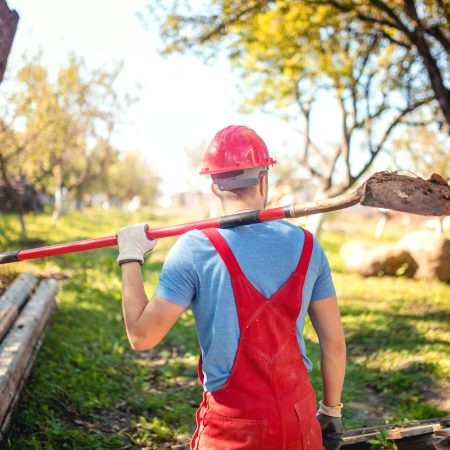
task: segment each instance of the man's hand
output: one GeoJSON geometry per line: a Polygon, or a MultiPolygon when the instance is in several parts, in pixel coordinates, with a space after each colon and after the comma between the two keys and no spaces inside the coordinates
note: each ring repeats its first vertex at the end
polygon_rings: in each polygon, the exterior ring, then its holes
{"type": "Polygon", "coordinates": [[[126,262],[136,261],[143,265],[144,255],[150,251],[156,246],[157,240],[149,240],[146,234],[148,226],[144,224],[136,224],[134,225],[130,225],[117,232],[119,251],[119,255],[116,261],[121,265],[126,262]]]}
{"type": "Polygon", "coordinates": [[[317,414],[317,418],[321,426],[322,434],[322,443],[326,450],[337,450],[340,448],[343,441],[343,429],[341,415],[342,404],[335,407],[328,407],[321,402],[317,414]]]}
{"type": "Polygon", "coordinates": [[[321,426],[322,432],[322,443],[326,450],[337,450],[340,448],[343,441],[343,433],[342,418],[331,417],[320,413],[317,413],[317,418],[321,426]]]}

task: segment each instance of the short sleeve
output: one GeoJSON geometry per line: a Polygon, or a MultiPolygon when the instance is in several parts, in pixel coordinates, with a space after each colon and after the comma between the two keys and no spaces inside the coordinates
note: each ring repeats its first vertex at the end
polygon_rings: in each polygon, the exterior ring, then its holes
{"type": "Polygon", "coordinates": [[[311,297],[311,301],[316,301],[321,300],[327,298],[336,294],[335,288],[333,282],[331,274],[331,270],[329,265],[328,260],[323,250],[316,240],[315,243],[318,246],[320,254],[319,272],[313,288],[311,297]]]}
{"type": "Polygon", "coordinates": [[[167,255],[162,269],[160,275],[159,283],[156,289],[155,294],[171,302],[187,308],[196,294],[197,276],[193,266],[192,256],[192,252],[190,248],[188,235],[183,235],[170,250],[167,255]]]}

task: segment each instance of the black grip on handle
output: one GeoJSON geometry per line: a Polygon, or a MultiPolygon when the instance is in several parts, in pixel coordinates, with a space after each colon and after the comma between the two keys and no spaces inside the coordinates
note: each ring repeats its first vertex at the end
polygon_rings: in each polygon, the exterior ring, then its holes
{"type": "Polygon", "coordinates": [[[259,214],[259,209],[251,211],[223,216],[220,219],[220,228],[229,228],[237,226],[256,223],[260,223],[259,214]]]}
{"type": "Polygon", "coordinates": [[[19,251],[11,251],[13,252],[4,253],[0,254],[0,264],[4,264],[8,263],[17,262],[19,261],[18,256],[19,251]]]}

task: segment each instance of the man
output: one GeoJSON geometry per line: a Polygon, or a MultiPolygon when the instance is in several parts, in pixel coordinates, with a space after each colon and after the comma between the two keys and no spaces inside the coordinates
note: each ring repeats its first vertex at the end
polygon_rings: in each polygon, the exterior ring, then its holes
{"type": "MultiPolygon", "coordinates": [[[[322,444],[328,449],[338,449],[342,438],[341,411],[342,406],[340,402],[345,370],[345,341],[328,262],[320,246],[310,233],[284,221],[272,221],[224,229],[194,230],[181,237],[167,255],[156,291],[149,302],[145,294],[140,269],[144,256],[157,243],[146,238],[145,225],[132,225],[118,232],[120,253],[118,259],[123,271],[123,309],[127,334],[133,348],[139,351],[156,346],[185,310],[191,305],[194,314],[200,347],[199,377],[204,387],[203,400],[197,412],[197,427],[191,442],[191,449],[238,450],[266,450],[322,449],[322,444]],[[321,369],[323,381],[323,396],[316,419],[316,399],[306,372],[312,368],[306,354],[303,336],[304,321],[307,311],[318,336],[321,352],[321,369]]],[[[265,208],[268,194],[268,166],[275,164],[263,140],[252,130],[243,126],[230,126],[218,132],[207,149],[201,174],[209,174],[212,178],[212,192],[220,201],[226,215],[265,208]]]]}

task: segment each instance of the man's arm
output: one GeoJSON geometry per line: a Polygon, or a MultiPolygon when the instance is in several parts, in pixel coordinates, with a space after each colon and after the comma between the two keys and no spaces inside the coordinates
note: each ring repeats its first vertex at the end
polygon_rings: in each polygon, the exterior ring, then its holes
{"type": "Polygon", "coordinates": [[[341,418],[342,403],[340,403],[345,373],[346,355],[345,339],[335,294],[333,296],[320,300],[311,302],[309,308],[310,317],[319,339],[321,358],[321,366],[323,390],[323,397],[317,415],[322,431],[322,442],[325,450],[338,450],[341,446],[343,439],[343,430],[341,418]]]}
{"type": "Polygon", "coordinates": [[[336,406],[340,404],[346,366],[346,349],[344,332],[340,317],[336,296],[334,295],[325,299],[311,302],[309,308],[309,315],[313,326],[318,336],[320,348],[321,360],[321,369],[323,385],[323,403],[328,406],[336,406]]]}
{"type": "Polygon", "coordinates": [[[130,262],[122,265],[122,302],[125,325],[129,342],[134,350],[144,350],[152,348],[159,343],[187,308],[180,306],[154,294],[149,302],[145,293],[140,266],[139,262],[130,262]]]}

